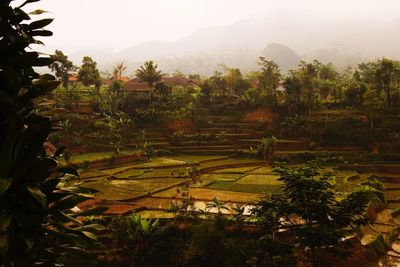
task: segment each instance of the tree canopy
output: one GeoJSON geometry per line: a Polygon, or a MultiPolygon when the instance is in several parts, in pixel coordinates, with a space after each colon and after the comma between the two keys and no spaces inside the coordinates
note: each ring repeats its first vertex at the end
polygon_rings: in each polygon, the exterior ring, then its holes
{"type": "Polygon", "coordinates": [[[93,85],[97,88],[99,88],[101,84],[100,74],[98,69],[97,68],[97,64],[91,57],[87,56],[85,56],[82,60],[82,64],[78,72],[78,81],[82,82],[85,86],[88,86],[93,85]]]}
{"type": "Polygon", "coordinates": [[[55,52],[51,57],[53,61],[50,66],[51,70],[55,72],[55,76],[59,78],[61,81],[64,88],[68,89],[69,81],[69,77],[71,74],[76,68],[73,64],[63,52],[59,50],[55,50],[55,52]]]}

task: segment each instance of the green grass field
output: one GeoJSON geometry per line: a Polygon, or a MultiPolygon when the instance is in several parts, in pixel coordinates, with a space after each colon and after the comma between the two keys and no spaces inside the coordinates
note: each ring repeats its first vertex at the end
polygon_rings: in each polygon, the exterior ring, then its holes
{"type": "Polygon", "coordinates": [[[110,175],[113,175],[122,172],[127,171],[132,169],[132,164],[128,164],[130,165],[119,166],[121,167],[110,168],[106,168],[99,170],[102,174],[103,173],[110,175]]]}
{"type": "Polygon", "coordinates": [[[152,169],[148,170],[141,175],[142,176],[137,177],[138,179],[143,178],[152,178],[171,177],[175,177],[179,178],[183,177],[187,177],[187,175],[185,171],[185,168],[166,168],[164,169],[152,169]]]}
{"type": "Polygon", "coordinates": [[[216,182],[211,184],[206,188],[221,190],[225,190],[239,192],[251,193],[268,194],[280,192],[279,191],[280,186],[278,185],[255,184],[244,184],[229,182],[216,182]]]}
{"type": "Polygon", "coordinates": [[[218,160],[226,159],[228,157],[224,156],[216,156],[198,155],[172,155],[174,156],[170,156],[170,158],[177,160],[188,162],[200,162],[213,160],[217,161],[218,160]]]}
{"type": "Polygon", "coordinates": [[[79,170],[80,177],[83,179],[100,178],[98,177],[110,176],[107,174],[103,173],[99,171],[87,171],[79,170]]]}
{"type": "MultiPolygon", "coordinates": [[[[80,164],[89,162],[93,162],[97,161],[110,159],[114,156],[114,152],[95,152],[97,153],[93,153],[77,154],[78,155],[72,154],[70,161],[70,163],[76,164],[80,164]]],[[[136,154],[140,151],[136,150],[123,150],[125,151],[121,151],[121,156],[132,155],[136,154]]]]}
{"type": "Polygon", "coordinates": [[[146,194],[146,192],[136,191],[131,191],[123,189],[120,189],[113,187],[106,183],[102,180],[98,181],[96,181],[85,183],[81,187],[98,190],[99,192],[95,194],[95,197],[100,198],[102,198],[108,200],[124,200],[134,198],[146,194]]]}
{"type": "Polygon", "coordinates": [[[180,179],[168,178],[166,179],[157,179],[135,180],[111,180],[107,182],[109,186],[120,189],[124,190],[144,192],[149,192],[149,193],[165,188],[173,186],[176,186],[184,181],[180,179]]]}
{"type": "MultiPolygon", "coordinates": [[[[231,164],[232,165],[243,164],[255,163],[260,162],[261,165],[264,162],[255,159],[237,158],[227,158],[227,159],[219,161],[214,161],[201,163],[200,165],[200,169],[205,168],[213,167],[217,167],[220,166],[222,170],[223,169],[232,168],[231,164]],[[226,166],[226,168],[223,167],[226,166]]],[[[252,167],[255,168],[255,166],[252,167]]]]}
{"type": "Polygon", "coordinates": [[[251,171],[256,169],[260,167],[249,166],[251,167],[247,167],[229,168],[215,171],[214,173],[218,173],[225,174],[223,173],[230,174],[243,174],[243,173],[251,171]]]}
{"type": "Polygon", "coordinates": [[[132,167],[133,168],[141,169],[142,168],[157,168],[173,166],[178,165],[185,165],[185,161],[173,159],[171,158],[167,158],[161,157],[163,158],[152,158],[150,161],[146,162],[133,164],[132,167]]]}
{"type": "Polygon", "coordinates": [[[132,169],[130,170],[129,170],[113,175],[115,178],[122,179],[126,179],[136,177],[142,176],[142,175],[146,172],[142,170],[132,169]]]}
{"type": "Polygon", "coordinates": [[[245,184],[264,185],[278,185],[278,186],[282,185],[282,182],[278,181],[279,176],[277,175],[260,175],[250,174],[244,176],[235,182],[237,184],[245,184]]]}
{"type": "Polygon", "coordinates": [[[200,179],[203,181],[211,181],[209,180],[216,181],[235,181],[242,177],[244,175],[242,174],[223,173],[208,173],[210,174],[205,174],[201,175],[200,179]]]}
{"type": "Polygon", "coordinates": [[[257,168],[248,172],[251,174],[271,174],[273,172],[271,167],[269,166],[263,166],[258,168],[257,168]]]}

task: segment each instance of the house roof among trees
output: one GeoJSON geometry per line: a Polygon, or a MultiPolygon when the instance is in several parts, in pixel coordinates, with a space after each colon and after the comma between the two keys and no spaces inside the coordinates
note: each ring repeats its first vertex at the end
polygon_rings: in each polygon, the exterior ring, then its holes
{"type": "Polygon", "coordinates": [[[123,86],[122,91],[127,92],[148,92],[152,89],[151,88],[149,84],[145,82],[141,82],[136,79],[134,79],[129,81],[123,86]]]}
{"type": "MultiPolygon", "coordinates": [[[[138,78],[137,77],[128,81],[127,81],[122,89],[122,91],[127,92],[147,92],[151,90],[151,88],[148,83],[144,82],[143,82],[138,78]]],[[[193,79],[189,79],[185,77],[179,76],[172,76],[174,77],[169,77],[163,78],[161,82],[162,82],[168,85],[175,86],[182,86],[184,87],[192,85],[200,86],[201,85],[201,81],[193,79]]],[[[121,77],[124,78],[128,78],[126,77],[121,77]]]]}
{"type": "Polygon", "coordinates": [[[121,82],[126,83],[130,81],[130,78],[126,76],[121,76],[119,79],[121,82]]]}
{"type": "Polygon", "coordinates": [[[164,78],[163,81],[164,82],[167,84],[179,86],[200,85],[200,82],[197,80],[188,79],[188,78],[180,76],[174,76],[172,77],[164,78]]]}
{"type": "Polygon", "coordinates": [[[76,82],[78,78],[77,75],[69,75],[68,81],[71,82],[76,82]]]}

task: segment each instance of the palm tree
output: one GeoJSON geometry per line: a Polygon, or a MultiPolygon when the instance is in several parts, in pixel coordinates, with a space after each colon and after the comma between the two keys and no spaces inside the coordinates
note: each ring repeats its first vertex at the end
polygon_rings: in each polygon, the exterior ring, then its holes
{"type": "Polygon", "coordinates": [[[143,82],[147,82],[152,89],[153,89],[155,84],[160,81],[163,77],[163,73],[161,71],[157,70],[158,65],[156,63],[155,65],[153,61],[147,61],[138,69],[137,69],[135,73],[137,77],[138,78],[143,82]]]}
{"type": "Polygon", "coordinates": [[[219,215],[222,214],[222,210],[224,210],[228,211],[229,209],[225,204],[227,203],[225,202],[224,202],[215,197],[211,200],[213,201],[209,203],[208,202],[206,206],[208,210],[213,209],[211,208],[216,208],[219,215]]]}
{"type": "Polygon", "coordinates": [[[263,138],[260,142],[259,148],[258,149],[259,153],[262,153],[265,161],[271,161],[273,157],[274,152],[277,140],[275,136],[271,136],[269,137],[263,138]]]}
{"type": "Polygon", "coordinates": [[[121,80],[122,74],[127,70],[127,66],[122,62],[118,63],[117,64],[114,68],[113,73],[113,78],[116,80],[121,80]]]}
{"type": "Polygon", "coordinates": [[[152,102],[151,97],[151,96],[154,90],[155,84],[160,81],[163,77],[164,74],[161,71],[157,70],[158,65],[156,63],[155,65],[153,61],[147,61],[138,69],[137,69],[135,73],[137,78],[138,78],[143,82],[147,82],[151,89],[149,100],[149,101],[150,106],[152,102]]]}

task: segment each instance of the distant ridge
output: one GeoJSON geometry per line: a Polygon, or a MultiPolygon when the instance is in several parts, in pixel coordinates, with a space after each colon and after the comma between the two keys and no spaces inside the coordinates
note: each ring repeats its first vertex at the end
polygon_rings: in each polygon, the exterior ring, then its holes
{"type": "MultiPolygon", "coordinates": [[[[229,66],[242,68],[244,72],[257,68],[256,63],[258,56],[269,56],[280,64],[282,69],[286,70],[295,66],[300,59],[308,60],[313,59],[318,59],[324,62],[331,62],[340,67],[356,64],[362,60],[386,57],[400,59],[400,19],[388,23],[374,20],[344,20],[340,21],[316,19],[310,18],[306,20],[282,16],[275,16],[259,19],[245,19],[226,26],[206,28],[173,42],[157,41],[151,41],[129,47],[117,53],[107,50],[97,50],[83,51],[89,55],[93,56],[102,70],[110,70],[116,62],[122,61],[128,64],[130,73],[146,60],[152,59],[158,62],[163,71],[172,72],[177,69],[189,73],[198,73],[204,75],[210,75],[222,63],[229,66]]],[[[82,52],[70,55],[76,64],[79,64],[84,52],[82,52]]]]}

